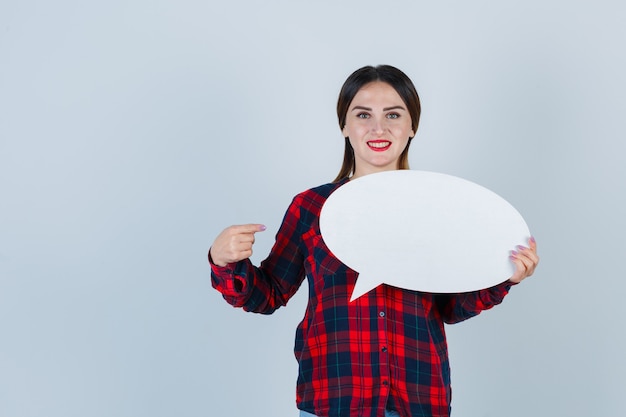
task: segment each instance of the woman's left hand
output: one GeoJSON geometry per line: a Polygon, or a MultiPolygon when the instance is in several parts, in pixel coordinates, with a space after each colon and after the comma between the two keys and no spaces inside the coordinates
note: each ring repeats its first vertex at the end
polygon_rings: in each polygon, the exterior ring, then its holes
{"type": "Polygon", "coordinates": [[[510,282],[517,283],[532,275],[539,261],[539,257],[537,254],[537,245],[535,240],[532,236],[528,241],[529,247],[518,245],[515,250],[511,251],[510,259],[514,264],[516,268],[515,272],[509,279],[510,282]]]}

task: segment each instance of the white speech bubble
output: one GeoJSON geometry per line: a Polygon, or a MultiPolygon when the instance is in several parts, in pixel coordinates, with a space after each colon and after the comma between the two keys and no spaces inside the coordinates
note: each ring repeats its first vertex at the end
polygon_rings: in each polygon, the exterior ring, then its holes
{"type": "Polygon", "coordinates": [[[384,283],[406,289],[435,293],[453,293],[480,290],[503,282],[513,274],[515,268],[509,258],[510,251],[517,245],[526,245],[530,233],[525,221],[516,209],[500,196],[482,186],[461,178],[441,173],[411,170],[397,170],[367,175],[348,182],[332,193],[323,206],[320,217],[320,230],[325,244],[338,259],[359,274],[351,301],[384,283]]]}

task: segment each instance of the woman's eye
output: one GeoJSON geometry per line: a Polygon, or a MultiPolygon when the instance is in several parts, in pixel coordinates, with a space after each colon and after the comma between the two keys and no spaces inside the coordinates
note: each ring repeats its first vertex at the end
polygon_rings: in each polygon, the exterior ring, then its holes
{"type": "Polygon", "coordinates": [[[359,113],[358,115],[357,113],[357,118],[364,119],[365,119],[369,118],[369,114],[365,113],[359,113]]]}
{"type": "Polygon", "coordinates": [[[401,116],[397,113],[391,113],[387,115],[387,118],[392,119],[397,119],[401,116]]]}

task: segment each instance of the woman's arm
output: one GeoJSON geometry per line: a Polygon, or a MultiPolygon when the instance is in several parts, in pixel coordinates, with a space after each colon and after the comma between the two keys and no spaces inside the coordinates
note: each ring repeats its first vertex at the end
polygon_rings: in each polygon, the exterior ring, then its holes
{"type": "Polygon", "coordinates": [[[435,297],[435,303],[444,321],[449,324],[459,322],[478,315],[482,311],[487,310],[500,303],[508,293],[511,286],[519,283],[526,278],[533,274],[539,260],[537,253],[537,247],[535,239],[531,237],[529,240],[529,247],[519,246],[511,252],[510,258],[516,267],[514,274],[506,281],[493,287],[483,290],[465,293],[453,294],[440,294],[435,297]]]}
{"type": "Polygon", "coordinates": [[[264,230],[262,225],[255,224],[232,226],[224,230],[216,239],[209,251],[209,261],[211,265],[212,286],[219,291],[227,302],[236,307],[241,307],[247,311],[269,314],[285,304],[295,293],[304,279],[304,258],[300,248],[299,215],[300,200],[296,197],[288,208],[269,255],[257,268],[249,260],[254,242],[254,233],[264,230]]]}

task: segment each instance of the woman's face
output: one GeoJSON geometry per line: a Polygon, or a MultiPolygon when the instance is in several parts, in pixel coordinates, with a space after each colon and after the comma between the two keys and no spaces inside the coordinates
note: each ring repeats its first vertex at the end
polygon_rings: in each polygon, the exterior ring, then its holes
{"type": "Polygon", "coordinates": [[[344,137],[348,137],[354,150],[355,158],[355,170],[353,178],[377,172],[397,169],[399,156],[408,144],[409,137],[413,137],[412,122],[406,106],[402,99],[392,86],[384,82],[377,81],[365,85],[357,93],[348,107],[346,123],[342,131],[344,137]]]}

